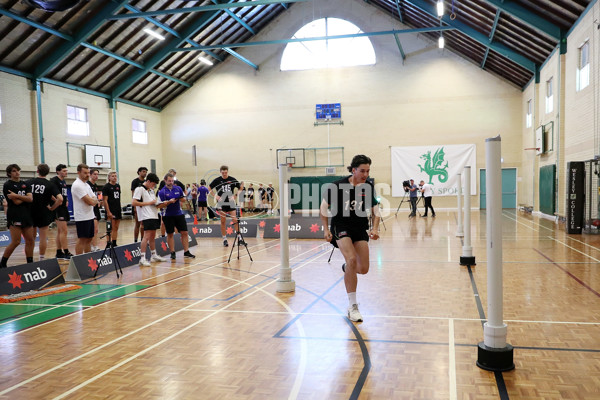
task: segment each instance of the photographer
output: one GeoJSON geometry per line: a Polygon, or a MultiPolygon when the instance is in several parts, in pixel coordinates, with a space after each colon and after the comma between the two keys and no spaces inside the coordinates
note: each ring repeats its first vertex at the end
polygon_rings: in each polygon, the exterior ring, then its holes
{"type": "Polygon", "coordinates": [[[432,213],[432,217],[435,217],[436,215],[431,202],[432,201],[433,189],[432,185],[428,184],[426,184],[423,180],[420,182],[421,192],[425,200],[425,212],[423,216],[423,217],[427,217],[428,215],[428,208],[430,208],[432,213]]]}
{"type": "Polygon", "coordinates": [[[419,191],[417,185],[414,184],[414,180],[410,178],[410,182],[407,187],[410,193],[409,194],[410,201],[411,205],[411,214],[409,214],[409,217],[414,217],[416,216],[418,195],[419,191]]]}

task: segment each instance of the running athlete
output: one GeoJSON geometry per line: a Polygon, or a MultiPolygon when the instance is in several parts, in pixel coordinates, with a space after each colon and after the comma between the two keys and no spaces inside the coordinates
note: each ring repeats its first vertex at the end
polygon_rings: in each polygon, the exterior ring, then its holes
{"type": "MultiPolygon", "coordinates": [[[[235,208],[236,206],[235,201],[234,190],[239,189],[240,185],[238,181],[235,178],[228,175],[228,166],[224,165],[220,167],[221,176],[216,178],[210,183],[209,188],[212,193],[213,190],[217,193],[212,195],[217,201],[216,209],[219,210],[220,219],[221,231],[223,239],[223,244],[226,248],[229,245],[226,237],[226,216],[228,215],[232,217],[233,222],[236,226],[236,230],[239,230],[238,222],[236,217],[235,208]]],[[[243,240],[240,244],[244,245],[243,240]]]]}
{"type": "Polygon", "coordinates": [[[102,200],[104,204],[105,214],[106,220],[111,222],[112,229],[111,234],[111,238],[113,246],[117,246],[118,232],[120,222],[122,218],[121,197],[121,188],[117,181],[117,173],[113,171],[108,174],[108,183],[103,186],[102,193],[102,200]]]}
{"type": "MultiPolygon", "coordinates": [[[[133,197],[134,192],[137,187],[142,186],[146,179],[148,171],[147,167],[139,167],[137,171],[138,177],[133,180],[131,184],[131,191],[133,197]]],[[[132,211],[135,222],[134,229],[134,241],[137,242],[139,235],[144,236],[143,227],[137,215],[137,209],[134,205],[132,211]]]]}
{"type": "Polygon", "coordinates": [[[58,188],[63,198],[62,204],[55,209],[55,221],[57,225],[56,244],[56,258],[66,260],[70,259],[72,255],[68,249],[67,234],[67,224],[70,220],[70,216],[68,208],[68,188],[65,180],[68,173],[67,166],[64,164],[58,164],[56,167],[56,174],[58,175],[49,180],[58,188]]]}
{"type": "Polygon", "coordinates": [[[37,168],[37,177],[26,182],[31,188],[33,197],[33,201],[31,205],[31,213],[34,230],[33,234],[35,239],[36,233],[36,227],[39,232],[39,254],[40,260],[44,260],[47,247],[49,225],[54,219],[54,210],[61,205],[63,201],[63,197],[58,188],[46,178],[49,172],[49,166],[46,164],[39,164],[37,168]]]}
{"type": "Polygon", "coordinates": [[[168,245],[171,251],[171,260],[175,260],[176,256],[174,244],[174,235],[175,227],[182,237],[180,237],[184,251],[183,258],[196,258],[189,250],[189,245],[187,224],[180,204],[185,201],[185,194],[182,189],[174,184],[174,178],[172,174],[167,174],[164,179],[165,185],[158,193],[159,199],[166,205],[162,219],[166,229],[168,245]]]}
{"type": "Polygon", "coordinates": [[[91,251],[97,251],[101,249],[98,246],[98,230],[99,222],[101,218],[100,208],[102,191],[98,187],[97,182],[99,178],[99,169],[95,168],[91,168],[90,173],[89,179],[87,182],[99,201],[97,205],[92,208],[95,216],[94,223],[94,236],[92,240],[91,247],[91,251]]]}
{"type": "Polygon", "coordinates": [[[34,230],[31,218],[30,209],[30,205],[33,200],[31,189],[24,181],[20,180],[20,167],[16,164],[11,164],[6,167],[6,173],[9,180],[4,183],[3,190],[3,194],[7,202],[6,217],[11,236],[11,241],[5,249],[3,256],[0,262],[0,268],[6,268],[8,261],[14,250],[20,245],[22,235],[25,240],[25,248],[26,262],[29,263],[33,262],[34,239],[34,230]]]}
{"type": "Polygon", "coordinates": [[[349,301],[348,318],[352,321],[358,322],[363,320],[359,310],[356,296],[357,282],[357,274],[366,274],[369,270],[369,251],[368,244],[369,238],[375,240],[379,238],[378,230],[380,218],[378,206],[373,185],[367,181],[370,169],[371,159],[364,155],[356,155],[348,168],[351,175],[327,186],[320,209],[321,219],[324,227],[324,239],[340,249],[346,262],[341,266],[344,273],[344,279],[349,301]],[[368,234],[369,222],[366,210],[372,209],[373,221],[373,226],[368,234]],[[331,230],[328,226],[328,210],[331,205],[331,230]]]}

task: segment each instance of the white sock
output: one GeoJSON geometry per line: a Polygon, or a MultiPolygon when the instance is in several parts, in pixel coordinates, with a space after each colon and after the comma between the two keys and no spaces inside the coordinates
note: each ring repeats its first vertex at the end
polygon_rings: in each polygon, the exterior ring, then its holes
{"type": "Polygon", "coordinates": [[[156,250],[151,250],[151,254],[152,256],[156,256],[156,250]]]}
{"type": "Polygon", "coordinates": [[[351,306],[357,304],[357,299],[356,292],[351,292],[353,293],[347,293],[349,301],[349,306],[351,306]]]}
{"type": "Polygon", "coordinates": [[[227,239],[226,235],[224,235],[223,238],[225,241],[227,239]]]}
{"type": "Polygon", "coordinates": [[[45,255],[40,255],[39,258],[41,260],[45,259],[45,255]]]}

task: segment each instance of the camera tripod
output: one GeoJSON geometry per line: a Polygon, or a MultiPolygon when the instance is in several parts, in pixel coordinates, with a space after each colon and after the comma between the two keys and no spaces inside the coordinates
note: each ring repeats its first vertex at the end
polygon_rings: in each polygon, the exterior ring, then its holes
{"type": "MultiPolygon", "coordinates": [[[[396,211],[395,215],[396,217],[401,207],[404,202],[407,202],[412,215],[412,209],[410,201],[410,196],[409,198],[408,192],[405,192],[403,197],[396,211]]],[[[420,217],[422,215],[421,214],[418,210],[418,206],[421,201],[423,198],[423,196],[419,196],[415,205],[415,208],[420,217]]],[[[410,214],[409,217],[411,216],[410,214]]]]}
{"type": "MultiPolygon", "coordinates": [[[[100,239],[107,237],[107,243],[105,248],[100,258],[102,261],[108,249],[109,252],[109,257],[114,261],[115,265],[115,271],[118,279],[123,274],[114,246],[111,236],[112,232],[110,222],[107,222],[107,227],[106,234],[100,237],[100,239]],[[119,276],[119,270],[121,274],[119,276]]],[[[98,267],[94,273],[94,278],[95,278],[100,267],[98,267]]]]}
{"type": "Polygon", "coordinates": [[[239,229],[240,214],[240,210],[239,206],[236,210],[236,215],[237,223],[232,221],[232,224],[236,226],[235,232],[235,236],[227,263],[230,262],[233,251],[237,243],[237,258],[239,261],[240,255],[240,246],[244,246],[246,250],[251,261],[253,261],[247,245],[241,232],[239,229]]]}

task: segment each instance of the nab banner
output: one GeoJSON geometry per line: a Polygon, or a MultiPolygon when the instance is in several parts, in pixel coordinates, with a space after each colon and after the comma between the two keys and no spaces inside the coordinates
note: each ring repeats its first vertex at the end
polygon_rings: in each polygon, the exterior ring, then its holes
{"type": "MultiPolygon", "coordinates": [[[[167,241],[167,237],[159,237],[155,239],[155,245],[156,251],[159,256],[165,256],[170,255],[170,250],[167,241]]],[[[173,235],[174,239],[175,252],[183,250],[183,245],[181,241],[181,236],[178,232],[173,235]]],[[[188,242],[190,248],[197,245],[197,241],[192,232],[188,231],[188,242]]],[[[146,258],[150,259],[151,255],[151,251],[148,245],[146,253],[146,258]]]]}
{"type": "MultiPolygon", "coordinates": [[[[212,225],[202,224],[195,225],[191,224],[188,224],[188,232],[190,233],[190,237],[200,238],[203,237],[221,237],[220,225],[216,224],[212,225]]],[[[253,238],[257,237],[258,224],[245,224],[242,222],[240,222],[240,232],[244,237],[253,238]]],[[[226,236],[233,237],[235,234],[235,230],[233,226],[226,226],[226,236]]]]}
{"type": "MultiPolygon", "coordinates": [[[[10,231],[6,230],[8,231],[0,231],[0,247],[6,247],[11,241],[11,236],[10,231]]],[[[36,235],[35,241],[38,242],[39,240],[39,232],[37,232],[36,235]]],[[[23,237],[21,237],[21,244],[22,244],[26,243],[23,237]]]]}
{"type": "MultiPolygon", "coordinates": [[[[299,217],[297,218],[291,218],[288,223],[289,238],[306,239],[323,239],[324,231],[321,219],[318,217],[299,217]]],[[[264,234],[264,238],[280,238],[280,224],[279,219],[265,219],[264,234]]]]}
{"type": "Polygon", "coordinates": [[[56,277],[62,274],[57,259],[48,259],[42,261],[20,265],[18,266],[0,269],[0,295],[4,295],[15,294],[28,291],[40,289],[43,285],[56,278],[52,283],[59,284],[66,282],[63,277],[58,278],[56,277]]]}

